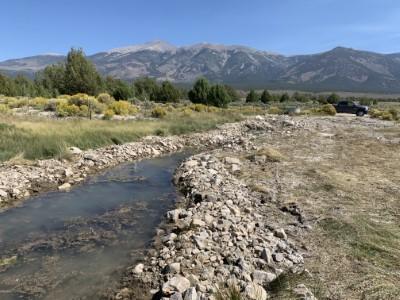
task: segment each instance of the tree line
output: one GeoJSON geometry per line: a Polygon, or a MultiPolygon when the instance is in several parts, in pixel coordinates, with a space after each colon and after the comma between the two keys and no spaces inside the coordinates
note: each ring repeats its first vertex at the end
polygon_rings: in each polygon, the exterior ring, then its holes
{"type": "Polygon", "coordinates": [[[222,85],[217,85],[213,86],[204,78],[200,78],[189,93],[185,90],[177,87],[168,81],[158,82],[154,79],[148,77],[140,78],[131,83],[108,76],[104,77],[99,74],[93,63],[86,58],[82,49],[76,49],[72,48],[69,52],[65,62],[48,66],[42,71],[38,72],[33,80],[21,75],[19,75],[13,78],[0,74],[0,95],[10,96],[45,97],[50,98],[65,94],[72,95],[79,93],[83,93],[96,96],[101,93],[107,93],[117,100],[128,100],[134,98],[145,101],[170,102],[177,102],[181,99],[187,99],[188,97],[196,103],[201,103],[224,107],[231,101],[235,101],[239,99],[234,89],[230,87],[222,85]]]}
{"type": "MultiPolygon", "coordinates": [[[[95,96],[101,93],[107,93],[117,100],[127,100],[135,98],[144,101],[171,102],[177,102],[181,99],[189,99],[194,103],[198,103],[220,107],[226,107],[230,102],[241,100],[235,89],[227,85],[219,84],[212,85],[206,78],[199,78],[189,91],[177,87],[168,81],[158,82],[154,79],[146,77],[138,79],[131,83],[108,76],[104,77],[99,74],[92,62],[87,59],[82,49],[76,49],[72,48],[69,52],[65,62],[48,66],[42,71],[37,73],[33,80],[19,74],[13,78],[0,74],[0,95],[11,96],[45,97],[47,98],[56,97],[63,94],[71,95],[82,93],[95,96]]],[[[291,97],[288,93],[273,94],[266,90],[259,93],[251,89],[246,98],[246,103],[255,103],[260,102],[266,104],[273,102],[283,102],[292,101],[301,102],[316,101],[320,103],[337,103],[340,98],[337,94],[323,95],[308,94],[295,92],[291,97]]],[[[368,104],[375,100],[368,98],[353,99],[368,104]]]]}

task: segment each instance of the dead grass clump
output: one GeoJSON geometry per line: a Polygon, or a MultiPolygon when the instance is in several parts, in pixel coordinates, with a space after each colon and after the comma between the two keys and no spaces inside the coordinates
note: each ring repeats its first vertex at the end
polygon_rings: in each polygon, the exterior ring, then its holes
{"type": "Polygon", "coordinates": [[[239,300],[243,299],[238,286],[234,284],[230,284],[232,285],[228,285],[228,287],[217,287],[216,291],[214,295],[215,296],[215,300],[239,300]]]}
{"type": "Polygon", "coordinates": [[[278,150],[268,147],[263,147],[256,152],[257,155],[266,157],[266,161],[273,162],[280,162],[284,160],[285,158],[278,150]]]}

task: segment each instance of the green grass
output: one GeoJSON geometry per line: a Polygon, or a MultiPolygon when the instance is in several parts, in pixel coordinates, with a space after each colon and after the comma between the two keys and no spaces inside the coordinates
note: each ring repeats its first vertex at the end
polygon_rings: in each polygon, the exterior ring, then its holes
{"type": "Polygon", "coordinates": [[[54,120],[39,118],[23,118],[8,116],[3,118],[0,122],[0,161],[5,161],[17,156],[30,160],[39,159],[64,157],[67,147],[74,146],[83,149],[93,149],[112,144],[120,144],[135,141],[147,135],[176,135],[213,129],[219,124],[238,121],[242,119],[241,114],[230,111],[221,111],[212,113],[192,113],[191,115],[171,114],[162,119],[150,120],[114,121],[77,119],[60,119],[54,120]]]}

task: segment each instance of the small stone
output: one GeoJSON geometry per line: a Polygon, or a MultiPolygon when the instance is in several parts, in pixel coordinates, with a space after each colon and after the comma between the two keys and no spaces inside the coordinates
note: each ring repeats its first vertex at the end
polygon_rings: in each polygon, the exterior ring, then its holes
{"type": "Polygon", "coordinates": [[[204,227],[206,225],[205,222],[198,218],[193,218],[192,220],[192,224],[193,226],[204,227]]]}
{"type": "Polygon", "coordinates": [[[190,160],[186,162],[185,161],[185,166],[189,168],[192,168],[198,165],[198,162],[195,160],[190,160]]]}
{"type": "Polygon", "coordinates": [[[274,252],[273,257],[276,262],[282,262],[284,259],[284,257],[282,253],[275,253],[274,252]]]}
{"type": "Polygon", "coordinates": [[[295,294],[299,296],[299,299],[306,300],[317,300],[317,299],[309,289],[303,284],[298,284],[293,290],[295,294]]]}
{"type": "Polygon", "coordinates": [[[8,193],[0,189],[0,196],[1,198],[5,198],[8,197],[8,193]]]}
{"type": "Polygon", "coordinates": [[[182,294],[178,292],[176,292],[168,299],[173,300],[183,300],[182,294]]]}
{"type": "Polygon", "coordinates": [[[264,248],[261,253],[261,258],[265,260],[267,263],[271,263],[272,259],[272,255],[270,250],[266,248],[264,248]]]}
{"type": "Polygon", "coordinates": [[[73,176],[74,173],[73,172],[70,168],[68,168],[64,170],[64,174],[66,177],[70,177],[73,176]]]}
{"type": "Polygon", "coordinates": [[[262,285],[265,285],[273,281],[276,277],[276,275],[270,272],[263,271],[259,270],[257,270],[252,273],[252,279],[254,283],[262,285]]]}
{"type": "Polygon", "coordinates": [[[142,273],[143,273],[144,268],[144,264],[140,263],[138,264],[137,264],[133,270],[133,273],[138,275],[142,273]]]}
{"type": "Polygon", "coordinates": [[[249,300],[266,300],[268,296],[267,293],[263,287],[257,284],[253,283],[249,284],[248,284],[245,289],[245,294],[249,300]]]}
{"type": "Polygon", "coordinates": [[[225,163],[230,164],[236,165],[240,165],[243,163],[240,160],[240,159],[232,157],[225,157],[225,163]]]}
{"type": "Polygon", "coordinates": [[[287,240],[287,236],[285,230],[281,228],[282,229],[277,229],[275,232],[275,234],[276,236],[285,240],[287,240]]]}
{"type": "Polygon", "coordinates": [[[171,222],[176,222],[179,218],[179,216],[182,210],[180,209],[177,209],[169,211],[167,213],[167,219],[171,222]]]}
{"type": "Polygon", "coordinates": [[[61,191],[65,191],[70,189],[71,188],[71,184],[69,183],[65,183],[61,185],[57,188],[61,191]]]}
{"type": "Polygon", "coordinates": [[[174,241],[177,237],[178,236],[174,233],[171,233],[163,237],[162,242],[165,243],[174,241]]]}
{"type": "Polygon", "coordinates": [[[187,290],[186,291],[184,296],[184,300],[197,300],[197,293],[195,288],[193,287],[192,287],[187,290]]]}
{"type": "Polygon", "coordinates": [[[181,268],[180,263],[172,263],[168,265],[166,269],[167,273],[177,274],[180,273],[181,268]]]}
{"type": "Polygon", "coordinates": [[[176,292],[182,293],[187,290],[190,286],[190,281],[184,277],[179,275],[177,275],[168,281],[163,284],[162,289],[163,294],[168,295],[170,295],[176,292]]]}
{"type": "Polygon", "coordinates": [[[82,153],[82,150],[76,147],[70,147],[69,150],[70,153],[74,155],[78,155],[82,153]]]}

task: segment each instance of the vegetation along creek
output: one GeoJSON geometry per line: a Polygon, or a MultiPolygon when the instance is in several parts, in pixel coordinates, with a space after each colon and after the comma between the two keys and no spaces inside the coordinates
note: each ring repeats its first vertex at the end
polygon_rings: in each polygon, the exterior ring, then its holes
{"type": "Polygon", "coordinates": [[[0,299],[98,299],[116,284],[126,265],[141,258],[146,247],[151,241],[164,213],[170,208],[177,196],[172,180],[173,171],[188,153],[177,153],[169,156],[118,166],[88,180],[83,184],[74,188],[69,192],[51,192],[32,198],[19,207],[0,213],[0,299]]]}

